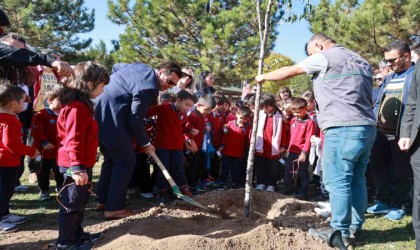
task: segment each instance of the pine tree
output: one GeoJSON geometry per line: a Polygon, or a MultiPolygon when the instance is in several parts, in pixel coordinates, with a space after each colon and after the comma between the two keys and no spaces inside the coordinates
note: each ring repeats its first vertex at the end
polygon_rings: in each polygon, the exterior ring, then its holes
{"type": "Polygon", "coordinates": [[[8,15],[12,25],[9,31],[18,33],[27,39],[28,43],[38,49],[53,49],[63,54],[74,53],[86,48],[90,45],[92,39],[81,39],[76,34],[90,32],[94,27],[95,13],[94,9],[90,11],[84,6],[85,0],[0,0],[0,6],[8,15]]]}

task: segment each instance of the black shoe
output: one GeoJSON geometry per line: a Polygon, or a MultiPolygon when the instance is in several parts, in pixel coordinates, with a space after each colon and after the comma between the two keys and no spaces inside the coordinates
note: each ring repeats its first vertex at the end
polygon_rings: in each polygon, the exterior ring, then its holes
{"type": "Polygon", "coordinates": [[[352,249],[356,246],[356,242],[355,238],[347,238],[343,237],[342,239],[344,244],[347,249],[352,249]]]}
{"type": "Polygon", "coordinates": [[[300,200],[306,200],[304,201],[308,200],[308,196],[304,194],[296,194],[295,197],[296,198],[300,200]]]}
{"type": "Polygon", "coordinates": [[[294,193],[293,190],[284,190],[280,192],[284,195],[292,195],[294,193]]]}
{"type": "Polygon", "coordinates": [[[93,234],[85,232],[84,232],[81,238],[81,241],[84,242],[89,242],[94,243],[100,239],[101,235],[101,233],[91,233],[93,234]]]}
{"type": "Polygon", "coordinates": [[[72,245],[66,245],[56,244],[56,249],[59,250],[91,250],[92,248],[92,243],[90,242],[83,242],[78,244],[72,245]]]}
{"type": "Polygon", "coordinates": [[[311,228],[309,229],[308,233],[315,238],[317,238],[327,242],[330,247],[336,247],[340,249],[347,249],[343,241],[340,230],[336,230],[330,227],[325,227],[317,229],[311,228]]]}

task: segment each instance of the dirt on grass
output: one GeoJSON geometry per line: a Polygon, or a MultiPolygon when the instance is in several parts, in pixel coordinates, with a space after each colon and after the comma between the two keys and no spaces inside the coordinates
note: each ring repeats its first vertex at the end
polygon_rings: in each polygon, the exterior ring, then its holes
{"type": "MultiPolygon", "coordinates": [[[[95,248],[100,249],[169,249],[173,250],[200,249],[328,249],[329,247],[324,243],[311,237],[307,232],[310,227],[318,227],[325,224],[324,220],[316,215],[313,211],[315,203],[302,201],[275,193],[253,191],[250,217],[244,217],[243,210],[244,189],[231,190],[207,192],[193,199],[212,209],[207,211],[189,205],[183,201],[178,200],[164,207],[153,207],[141,210],[135,215],[125,219],[112,221],[103,221],[100,214],[89,216],[88,213],[98,213],[93,211],[87,211],[85,230],[91,232],[103,232],[101,240],[95,243],[95,248]]],[[[34,232],[28,231],[17,232],[2,240],[2,245],[6,244],[8,249],[48,249],[48,244],[57,237],[57,230],[39,230],[34,232]]]]}

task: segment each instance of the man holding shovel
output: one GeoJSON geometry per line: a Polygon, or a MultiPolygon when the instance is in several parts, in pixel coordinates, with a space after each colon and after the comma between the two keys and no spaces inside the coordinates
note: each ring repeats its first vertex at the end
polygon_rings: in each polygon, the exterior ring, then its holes
{"type": "Polygon", "coordinates": [[[364,221],[364,213],[367,203],[367,197],[365,175],[371,149],[375,139],[376,129],[376,121],[371,107],[372,93],[372,72],[371,67],[367,61],[356,53],[337,44],[333,39],[322,33],[318,33],[312,36],[307,45],[308,58],[296,65],[284,67],[266,74],[256,76],[256,82],[262,83],[267,80],[284,80],[302,74],[313,74],[314,90],[319,110],[318,123],[325,136],[323,155],[323,177],[326,187],[330,194],[330,198],[332,214],[331,227],[315,229],[310,229],[309,233],[315,237],[328,241],[336,230],[340,231],[346,246],[350,245],[355,232],[362,229],[364,221]]]}

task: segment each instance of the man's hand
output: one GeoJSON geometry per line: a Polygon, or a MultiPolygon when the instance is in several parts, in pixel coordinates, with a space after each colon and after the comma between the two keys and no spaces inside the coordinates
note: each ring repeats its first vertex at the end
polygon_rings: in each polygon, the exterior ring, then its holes
{"type": "Polygon", "coordinates": [[[305,162],[306,158],[306,155],[304,154],[300,154],[298,160],[300,162],[305,162]]]}
{"type": "Polygon", "coordinates": [[[407,151],[409,149],[410,139],[411,138],[400,138],[399,142],[398,143],[399,146],[402,151],[407,151]]]}
{"type": "Polygon", "coordinates": [[[83,186],[87,184],[88,180],[88,176],[86,172],[75,172],[77,173],[73,173],[72,178],[75,182],[75,184],[79,186],[83,186]]]}
{"type": "Polygon", "coordinates": [[[151,144],[148,145],[143,147],[144,153],[148,154],[147,155],[151,156],[152,153],[155,152],[155,147],[151,144]]]}
{"type": "Polygon", "coordinates": [[[55,148],[54,145],[53,145],[50,143],[49,143],[44,146],[43,147],[44,150],[51,150],[55,148]]]}
{"type": "Polygon", "coordinates": [[[260,83],[260,84],[264,82],[265,80],[263,76],[263,74],[261,75],[259,75],[255,77],[255,81],[258,83],[260,83]]]}
{"type": "Polygon", "coordinates": [[[70,75],[73,71],[69,63],[68,63],[64,61],[57,60],[52,63],[52,66],[60,76],[65,76],[70,75]]]}

